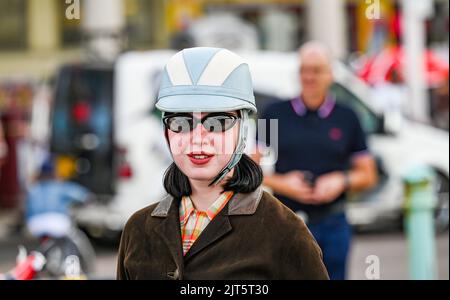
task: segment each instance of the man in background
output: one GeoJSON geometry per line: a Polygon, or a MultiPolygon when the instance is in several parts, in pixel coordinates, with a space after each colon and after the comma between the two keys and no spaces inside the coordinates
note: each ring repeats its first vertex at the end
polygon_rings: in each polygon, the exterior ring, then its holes
{"type": "MultiPolygon", "coordinates": [[[[351,230],[346,218],[345,209],[346,192],[368,189],[377,183],[376,164],[366,145],[366,138],[356,114],[349,108],[338,103],[330,91],[333,80],[331,58],[326,48],[318,42],[309,42],[300,48],[300,77],[302,92],[298,97],[289,101],[283,101],[270,105],[260,118],[268,120],[278,119],[278,157],[273,174],[265,176],[264,184],[272,189],[275,195],[286,205],[298,214],[304,217],[310,230],[322,249],[324,262],[331,279],[346,279],[346,263],[351,240],[351,230]]],[[[255,160],[260,158],[258,153],[255,160]]]]}

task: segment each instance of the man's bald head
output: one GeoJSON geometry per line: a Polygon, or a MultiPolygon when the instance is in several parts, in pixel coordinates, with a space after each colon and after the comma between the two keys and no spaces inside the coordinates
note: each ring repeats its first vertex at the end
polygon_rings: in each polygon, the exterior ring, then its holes
{"type": "Polygon", "coordinates": [[[319,42],[315,41],[305,43],[299,50],[300,68],[300,78],[303,98],[306,105],[310,108],[318,108],[325,99],[325,98],[333,81],[332,66],[332,58],[330,53],[326,46],[319,42]]]}
{"type": "Polygon", "coordinates": [[[322,62],[330,67],[332,63],[332,56],[329,50],[323,43],[316,41],[309,41],[301,46],[299,49],[299,56],[301,62],[311,61],[322,62]]]}

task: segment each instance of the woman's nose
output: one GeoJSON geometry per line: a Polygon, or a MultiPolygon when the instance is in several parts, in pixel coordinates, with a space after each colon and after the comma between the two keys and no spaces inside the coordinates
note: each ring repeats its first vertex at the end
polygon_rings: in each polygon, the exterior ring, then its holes
{"type": "Polygon", "coordinates": [[[195,142],[201,143],[204,138],[208,132],[206,130],[203,125],[200,122],[196,124],[195,128],[193,128],[192,135],[192,141],[195,142]]]}

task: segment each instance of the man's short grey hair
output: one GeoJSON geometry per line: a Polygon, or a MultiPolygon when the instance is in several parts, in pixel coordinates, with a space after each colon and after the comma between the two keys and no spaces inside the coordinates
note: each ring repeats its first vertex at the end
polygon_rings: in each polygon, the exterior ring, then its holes
{"type": "Polygon", "coordinates": [[[331,66],[333,59],[333,57],[329,48],[323,43],[322,42],[313,40],[314,41],[309,41],[303,44],[298,50],[300,57],[307,53],[312,52],[314,52],[324,56],[331,66]]]}

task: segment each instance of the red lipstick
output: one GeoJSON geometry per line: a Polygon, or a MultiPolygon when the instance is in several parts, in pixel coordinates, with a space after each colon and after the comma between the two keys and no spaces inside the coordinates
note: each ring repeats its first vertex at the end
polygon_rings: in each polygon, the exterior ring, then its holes
{"type": "Polygon", "coordinates": [[[211,160],[214,155],[204,152],[191,152],[193,153],[189,153],[188,156],[192,163],[198,165],[203,165],[207,163],[211,160]]]}

